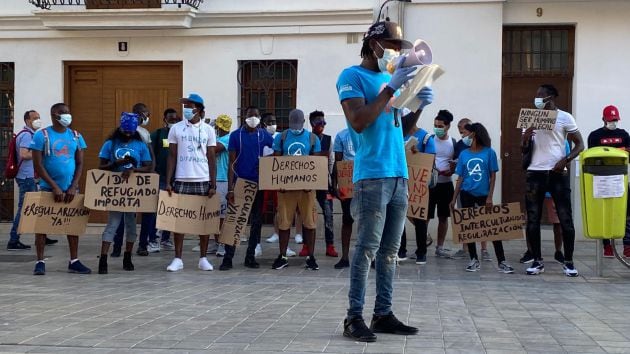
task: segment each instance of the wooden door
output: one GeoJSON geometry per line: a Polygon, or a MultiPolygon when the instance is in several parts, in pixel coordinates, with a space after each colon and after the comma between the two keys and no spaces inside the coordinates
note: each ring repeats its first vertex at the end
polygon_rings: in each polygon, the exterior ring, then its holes
{"type": "Polygon", "coordinates": [[[571,112],[572,102],[574,28],[565,26],[551,27],[541,27],[528,26],[524,27],[505,27],[503,33],[503,66],[501,124],[502,202],[519,202],[524,203],[525,185],[525,174],[521,166],[522,159],[520,150],[521,132],[516,126],[519,112],[521,108],[535,108],[533,104],[538,87],[543,84],[552,84],[559,90],[559,96],[556,100],[557,106],[564,111],[571,112]]]}
{"type": "MultiPolygon", "coordinates": [[[[85,155],[84,172],[80,182],[81,191],[85,191],[85,171],[98,167],[99,161],[98,154],[103,143],[118,125],[121,112],[131,112],[134,104],[140,102],[146,104],[151,114],[150,124],[146,127],[150,132],[162,127],[163,111],[169,107],[181,111],[179,100],[182,96],[182,66],[181,62],[75,62],[65,62],[66,87],[66,101],[73,116],[73,127],[83,135],[88,145],[85,155]]],[[[93,212],[89,222],[106,222],[105,212],[93,212]]]]}

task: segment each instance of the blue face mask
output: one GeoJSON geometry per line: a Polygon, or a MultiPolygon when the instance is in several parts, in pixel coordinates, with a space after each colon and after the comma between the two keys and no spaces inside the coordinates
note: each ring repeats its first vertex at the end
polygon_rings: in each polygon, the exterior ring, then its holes
{"type": "Polygon", "coordinates": [[[184,118],[185,119],[188,121],[192,120],[194,117],[194,115],[193,108],[183,108],[183,112],[184,118]]]}
{"type": "Polygon", "coordinates": [[[445,136],[446,132],[444,128],[442,128],[434,127],[434,132],[437,137],[440,138],[444,136],[445,136]]]}
{"type": "Polygon", "coordinates": [[[290,130],[294,135],[298,135],[302,133],[304,129],[303,128],[301,129],[290,129],[290,130]]]}
{"type": "Polygon", "coordinates": [[[465,136],[467,137],[463,137],[462,140],[465,145],[470,146],[472,145],[473,139],[469,136],[465,136]]]}
{"type": "Polygon", "coordinates": [[[67,127],[72,123],[72,118],[71,114],[60,114],[57,119],[62,126],[67,127]]]}

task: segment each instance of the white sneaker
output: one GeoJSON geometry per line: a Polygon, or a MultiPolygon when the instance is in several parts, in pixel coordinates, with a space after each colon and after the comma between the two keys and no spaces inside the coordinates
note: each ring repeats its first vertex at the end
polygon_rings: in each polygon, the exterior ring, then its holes
{"type": "Polygon", "coordinates": [[[258,244],[255,249],[255,253],[254,257],[260,257],[262,254],[262,248],[260,244],[258,244]]]}
{"type": "Polygon", "coordinates": [[[480,262],[476,259],[472,259],[469,264],[466,268],[465,270],[469,272],[476,272],[480,270],[480,262]]]}
{"type": "Polygon", "coordinates": [[[249,235],[241,235],[240,240],[242,243],[250,241],[249,240],[249,235]]]}
{"type": "Polygon", "coordinates": [[[574,267],[573,263],[565,263],[563,267],[563,271],[566,276],[571,277],[577,277],[579,274],[576,268],[574,267]]]}
{"type": "Polygon", "coordinates": [[[216,254],[217,257],[221,257],[225,256],[225,245],[220,243],[217,249],[216,254]]]}
{"type": "Polygon", "coordinates": [[[295,257],[297,255],[295,251],[294,251],[288,247],[287,246],[286,256],[289,257],[295,257]]]}
{"type": "Polygon", "coordinates": [[[213,268],[212,264],[208,261],[207,257],[201,257],[199,260],[198,267],[200,270],[207,271],[212,271],[213,269],[213,268]]]}
{"type": "Polygon", "coordinates": [[[147,251],[150,253],[159,253],[160,251],[160,244],[157,242],[149,242],[147,246],[147,251]]]}
{"type": "Polygon", "coordinates": [[[268,238],[266,240],[267,243],[275,243],[279,241],[279,235],[275,233],[268,238]]]}
{"type": "Polygon", "coordinates": [[[183,270],[184,267],[183,262],[180,258],[174,258],[167,268],[166,267],[167,271],[174,272],[178,271],[183,270]]]}
{"type": "Polygon", "coordinates": [[[301,234],[296,234],[295,236],[295,240],[296,244],[302,244],[303,242],[303,238],[301,234]]]}
{"type": "Polygon", "coordinates": [[[199,252],[200,250],[200,246],[198,245],[192,248],[193,253],[194,252],[199,252]]]}

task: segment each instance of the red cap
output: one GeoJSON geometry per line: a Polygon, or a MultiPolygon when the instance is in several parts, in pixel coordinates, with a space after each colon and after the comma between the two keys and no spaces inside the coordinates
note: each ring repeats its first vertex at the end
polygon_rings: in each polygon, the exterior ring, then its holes
{"type": "Polygon", "coordinates": [[[620,120],[619,112],[617,108],[612,105],[608,105],[610,106],[605,107],[603,111],[603,119],[608,122],[611,121],[616,121],[620,120]]]}

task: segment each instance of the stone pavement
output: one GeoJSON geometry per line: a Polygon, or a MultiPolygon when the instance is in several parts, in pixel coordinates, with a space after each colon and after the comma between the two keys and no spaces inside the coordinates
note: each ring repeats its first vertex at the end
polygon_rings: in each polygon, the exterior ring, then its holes
{"type": "MultiPolygon", "coordinates": [[[[379,335],[377,343],[357,343],[342,337],[342,322],[347,304],[348,270],[333,270],[336,260],[323,255],[323,240],[317,240],[320,270],[315,272],[303,269],[303,259],[291,258],[289,267],[280,271],[269,269],[277,253],[277,244],[263,243],[264,251],[259,270],[250,270],[242,266],[244,248],[238,250],[233,271],[202,272],[196,269],[197,256],[190,250],[197,242],[187,238],[184,257],[185,269],[179,273],[166,273],[165,268],[173,255],[170,251],[143,257],[134,256],[135,272],[122,271],[122,258],[110,259],[110,275],[76,275],[66,273],[67,245],[62,237],[59,244],[47,248],[47,275],[38,277],[32,275],[34,251],[9,252],[4,249],[4,236],[0,253],[0,352],[63,353],[93,352],[100,353],[193,353],[197,352],[240,353],[310,352],[343,353],[630,353],[630,271],[614,259],[606,259],[606,278],[593,277],[594,243],[577,242],[576,265],[581,275],[577,278],[564,277],[560,265],[547,260],[545,273],[540,276],[527,276],[518,261],[524,248],[524,241],[505,242],[507,258],[518,271],[514,275],[498,274],[495,262],[483,262],[479,273],[464,272],[468,260],[436,259],[431,246],[427,266],[417,266],[411,260],[400,263],[395,284],[395,312],[400,319],[420,328],[417,336],[379,335]]],[[[81,238],[80,255],[82,262],[96,271],[100,228],[90,227],[90,234],[81,238]]],[[[374,277],[371,273],[365,317],[369,321],[374,300],[374,277]]],[[[544,241],[545,257],[552,259],[552,242],[544,241]]],[[[0,232],[6,236],[8,225],[1,225],[0,232]]],[[[33,236],[25,236],[22,241],[32,244],[33,236]]],[[[217,268],[220,260],[211,255],[211,260],[217,268]]],[[[415,250],[414,242],[410,240],[409,251],[415,250]]],[[[299,251],[293,241],[290,246],[299,251]]]]}

